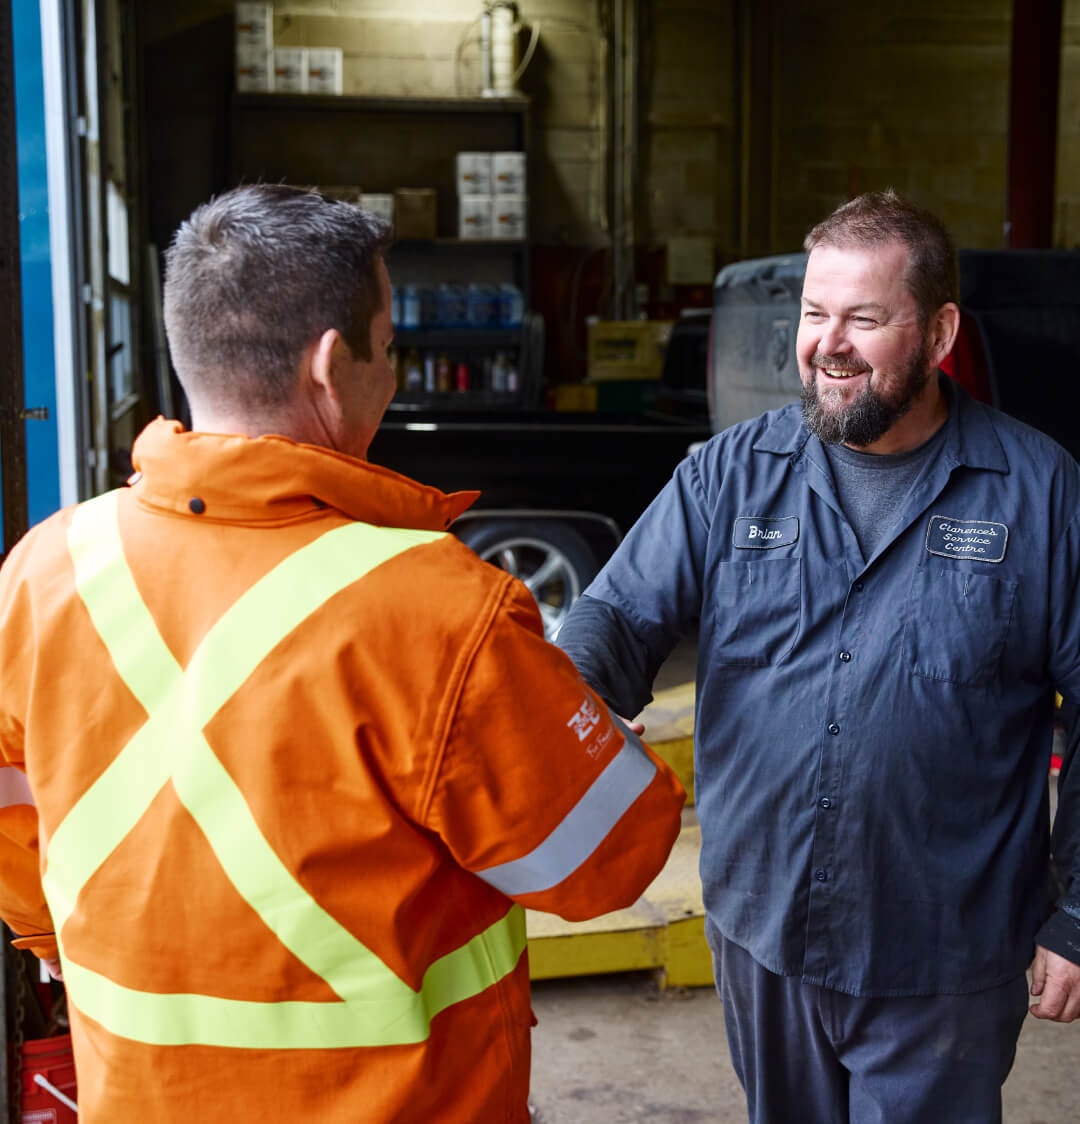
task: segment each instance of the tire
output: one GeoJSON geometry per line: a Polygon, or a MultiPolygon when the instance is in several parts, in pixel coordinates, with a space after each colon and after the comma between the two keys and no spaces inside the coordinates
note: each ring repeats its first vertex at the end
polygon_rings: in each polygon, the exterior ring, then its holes
{"type": "Polygon", "coordinates": [[[522,580],[536,600],[543,621],[546,638],[552,641],[556,639],[573,603],[596,574],[598,563],[588,543],[577,531],[561,521],[543,519],[523,520],[468,521],[456,531],[462,541],[484,560],[522,580]]]}

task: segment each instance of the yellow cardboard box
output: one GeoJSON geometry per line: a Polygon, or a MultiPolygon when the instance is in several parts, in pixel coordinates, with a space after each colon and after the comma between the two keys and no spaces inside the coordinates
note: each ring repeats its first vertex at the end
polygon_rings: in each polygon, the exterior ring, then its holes
{"type": "Polygon", "coordinates": [[[588,380],[592,381],[601,380],[656,379],[660,377],[665,350],[674,322],[669,320],[658,321],[595,321],[587,325],[588,380]]]}

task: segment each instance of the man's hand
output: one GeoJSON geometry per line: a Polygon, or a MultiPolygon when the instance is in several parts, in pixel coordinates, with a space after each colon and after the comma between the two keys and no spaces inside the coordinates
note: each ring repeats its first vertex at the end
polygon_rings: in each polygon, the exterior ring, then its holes
{"type": "Polygon", "coordinates": [[[1036,1018],[1067,1023],[1080,1017],[1080,966],[1040,946],[1036,946],[1036,954],[1031,966],[1032,981],[1031,994],[1040,1000],[1029,1009],[1036,1018]]]}
{"type": "Polygon", "coordinates": [[[620,715],[619,718],[633,733],[639,737],[643,734],[645,728],[643,723],[639,721],[635,721],[625,718],[620,715]]]}
{"type": "Polygon", "coordinates": [[[58,958],[42,959],[42,964],[45,968],[52,979],[59,981],[63,981],[63,975],[60,961],[58,958]]]}

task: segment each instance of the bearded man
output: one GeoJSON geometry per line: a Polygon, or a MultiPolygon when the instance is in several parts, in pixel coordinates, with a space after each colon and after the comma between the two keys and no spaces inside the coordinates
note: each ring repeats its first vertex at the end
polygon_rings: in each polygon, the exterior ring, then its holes
{"type": "Polygon", "coordinates": [[[731,427],[685,461],[572,611],[558,639],[592,687],[619,713],[636,714],[647,701],[655,671],[686,629],[699,621],[695,760],[706,922],[734,1067],[745,1089],[752,1123],[988,1124],[1001,1119],[1001,1091],[1028,1006],[1028,965],[1036,1017],[1070,1023],[1080,1009],[1080,777],[1063,784],[1052,850],[1065,878],[1061,900],[1050,901],[1048,784],[1054,688],[1073,701],[1080,697],[1080,467],[1049,438],[973,400],[938,370],[958,332],[955,250],[939,219],[888,191],[853,199],[810,231],[797,347],[803,401],[731,427]]]}

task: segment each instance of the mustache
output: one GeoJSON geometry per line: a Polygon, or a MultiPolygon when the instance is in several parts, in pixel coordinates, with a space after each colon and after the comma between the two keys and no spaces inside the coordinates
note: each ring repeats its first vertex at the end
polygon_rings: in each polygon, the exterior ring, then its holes
{"type": "Polygon", "coordinates": [[[820,352],[815,352],[810,361],[811,366],[851,372],[868,372],[872,370],[871,366],[863,361],[854,359],[850,357],[830,356],[820,352]]]}

